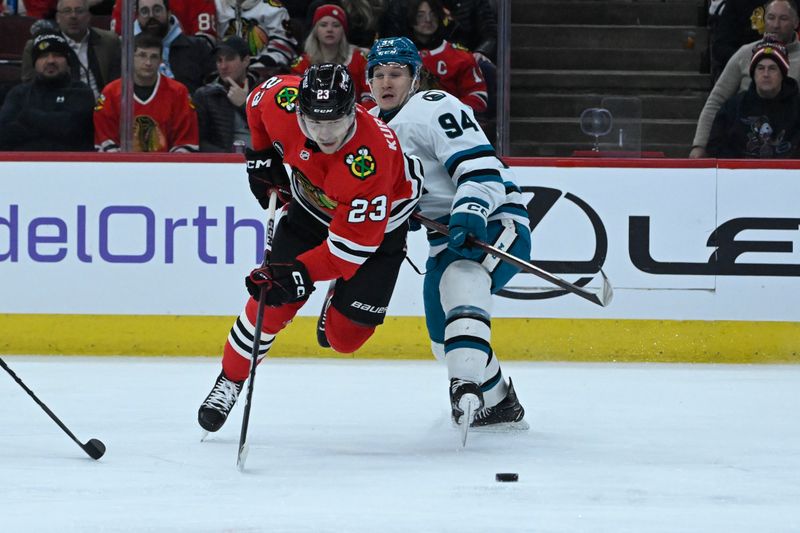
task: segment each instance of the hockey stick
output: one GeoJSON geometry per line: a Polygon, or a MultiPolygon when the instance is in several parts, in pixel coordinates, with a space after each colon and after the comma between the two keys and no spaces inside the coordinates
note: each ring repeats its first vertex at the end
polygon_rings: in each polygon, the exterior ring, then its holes
{"type": "MultiPolygon", "coordinates": [[[[264,314],[265,287],[262,286],[259,295],[251,358],[249,376],[247,387],[237,459],[237,469],[243,472],[249,449],[247,442],[247,435],[255,377],[258,360],[258,353],[260,346],[260,337],[264,314]]],[[[267,265],[272,246],[275,222],[277,202],[277,192],[273,190],[270,194],[267,216],[267,225],[265,243],[264,259],[262,263],[262,267],[267,265]]]]}
{"type": "MultiPolygon", "coordinates": [[[[470,236],[466,239],[471,245],[520,268],[522,271],[532,274],[595,304],[605,308],[613,298],[613,290],[604,272],[600,268],[603,284],[600,293],[598,294],[573,284],[538,267],[529,262],[518,258],[496,247],[470,236]]],[[[418,213],[411,215],[425,227],[446,236],[450,233],[448,227],[440,223],[430,219],[418,213]]]]}
{"type": "Polygon", "coordinates": [[[24,383],[8,366],[0,357],[0,364],[11,376],[28,394],[72,440],[92,458],[96,460],[100,459],[104,454],[106,450],[105,446],[100,440],[92,438],[85,444],[81,443],[78,439],[67,427],[24,383]]]}

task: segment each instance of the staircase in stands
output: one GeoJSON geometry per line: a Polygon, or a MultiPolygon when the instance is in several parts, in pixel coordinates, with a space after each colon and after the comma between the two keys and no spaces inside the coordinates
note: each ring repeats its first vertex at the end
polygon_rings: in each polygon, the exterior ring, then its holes
{"type": "MultiPolygon", "coordinates": [[[[707,61],[708,33],[705,23],[705,0],[511,0],[511,156],[570,156],[576,151],[592,150],[595,139],[581,132],[579,116],[584,109],[600,106],[605,97],[638,98],[641,111],[641,151],[661,152],[668,157],[686,157],[690,149],[697,118],[710,89],[707,61]]],[[[615,126],[609,135],[599,138],[601,151],[618,150],[620,133],[615,126]]]]}

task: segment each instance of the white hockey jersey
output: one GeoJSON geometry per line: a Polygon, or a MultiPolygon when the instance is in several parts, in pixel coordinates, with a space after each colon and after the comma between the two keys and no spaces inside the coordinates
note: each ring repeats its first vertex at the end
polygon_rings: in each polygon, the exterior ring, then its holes
{"type": "Polygon", "coordinates": [[[245,0],[241,5],[241,13],[238,20],[236,14],[236,0],[215,0],[221,38],[231,35],[237,35],[245,39],[250,48],[251,56],[256,59],[268,56],[280,65],[290,65],[296,55],[297,42],[289,30],[289,13],[279,0],[245,0]]]}
{"type": "MultiPolygon", "coordinates": [[[[417,207],[424,216],[447,224],[453,204],[464,197],[479,198],[489,204],[489,221],[510,218],[527,227],[529,221],[524,199],[511,171],[497,156],[495,150],[478,124],[471,108],[444,91],[430,90],[414,94],[388,124],[397,134],[403,151],[421,159],[424,172],[423,195],[417,207]]],[[[432,242],[431,256],[446,248],[446,243],[434,247],[432,242]]],[[[376,107],[369,111],[376,116],[380,110],[376,107]]]]}

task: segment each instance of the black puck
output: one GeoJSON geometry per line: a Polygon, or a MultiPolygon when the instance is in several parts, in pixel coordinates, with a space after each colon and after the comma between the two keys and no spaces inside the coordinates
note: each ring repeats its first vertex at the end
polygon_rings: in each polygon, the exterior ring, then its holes
{"type": "Polygon", "coordinates": [[[497,473],[495,476],[496,481],[501,482],[518,482],[518,473],[497,473]]]}

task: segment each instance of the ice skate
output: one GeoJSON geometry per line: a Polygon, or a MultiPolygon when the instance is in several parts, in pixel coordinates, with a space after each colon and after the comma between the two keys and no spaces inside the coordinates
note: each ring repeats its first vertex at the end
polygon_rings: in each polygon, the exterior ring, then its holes
{"type": "Polygon", "coordinates": [[[213,388],[205,400],[200,407],[198,413],[198,422],[203,429],[209,432],[215,432],[220,429],[225,422],[231,410],[235,404],[244,385],[244,381],[237,382],[230,380],[221,372],[213,388]]]}
{"type": "Polygon", "coordinates": [[[529,429],[528,423],[523,419],[525,412],[517,397],[513,384],[509,377],[508,391],[505,398],[495,406],[482,408],[477,411],[471,425],[474,428],[482,430],[525,430],[529,429]]]}

